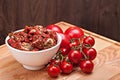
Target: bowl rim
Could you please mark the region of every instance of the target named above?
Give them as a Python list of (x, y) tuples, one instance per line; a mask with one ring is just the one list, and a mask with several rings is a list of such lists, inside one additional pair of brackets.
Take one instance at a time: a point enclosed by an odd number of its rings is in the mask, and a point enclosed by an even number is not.
[[(31, 53), (35, 54), (39, 54), (39, 53), (51, 50), (60, 45), (62, 41), (62, 38), (59, 33), (56, 32), (57, 36), (57, 40), (58, 38), (57, 42), (58, 43), (50, 48), (38, 51), (27, 51), (21, 50), (14, 48), (8, 44), (8, 41), (9, 37), (8, 35), (5, 39), (5, 43), (9, 48), (13, 50), (18, 51), (18, 53), (21, 52), (27, 54), (31, 54)], [(19, 30), (15, 31), (16, 32), (22, 31), (24, 29)]]

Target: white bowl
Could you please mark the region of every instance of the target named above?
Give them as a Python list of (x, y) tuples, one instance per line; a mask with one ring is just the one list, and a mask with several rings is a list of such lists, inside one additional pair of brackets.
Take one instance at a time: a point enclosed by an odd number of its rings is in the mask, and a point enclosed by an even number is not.
[(10, 46), (8, 43), (9, 36), (6, 37), (5, 42), (8, 48), (13, 56), (18, 62), (22, 64), (24, 68), (31, 70), (38, 70), (43, 68), (51, 59), (56, 53), (58, 50), (60, 46), (62, 38), (61, 38), (60, 34), (57, 34), (57, 36), (58, 40), (56, 45), (48, 49), (43, 50), (39, 51), (25, 51), (16, 49)]

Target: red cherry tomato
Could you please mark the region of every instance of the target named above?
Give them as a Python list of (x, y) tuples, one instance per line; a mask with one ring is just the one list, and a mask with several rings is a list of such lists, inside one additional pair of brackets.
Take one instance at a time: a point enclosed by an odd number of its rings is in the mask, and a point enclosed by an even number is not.
[(81, 49), (79, 48), (80, 42), (77, 38), (76, 40), (71, 41), (70, 44), (71, 49), (75, 49), (73, 48), (77, 49)]
[(93, 37), (89, 36), (88, 36), (84, 38), (83, 41), (83, 45), (89, 45), (91, 48), (95, 43), (95, 41)]
[(68, 28), (65, 32), (65, 34), (69, 36), (71, 38), (81, 38), (85, 35), (84, 34), (83, 30), (78, 27), (72, 27)]
[(62, 73), (68, 74), (72, 72), (73, 68), (72, 64), (69, 63), (65, 61), (64, 61), (61, 63), (61, 67)]
[(61, 43), (60, 48), (65, 48), (69, 50), (70, 50), (70, 45), (69, 47), (70, 41), (70, 37), (65, 34), (60, 34), (62, 38), (62, 42)]
[(48, 75), (52, 77), (56, 77), (60, 74), (60, 70), (59, 66), (49, 65), (47, 71), (48, 71)]
[(62, 29), (58, 26), (54, 24), (50, 25), (49, 24), (46, 28), (53, 31), (60, 33), (63, 33)]
[(62, 46), (59, 50), (62, 54), (64, 56), (68, 54), (70, 50), (66, 48), (62, 48)]
[(70, 62), (76, 65), (80, 63), (80, 62), (83, 57), (83, 56), (80, 52), (79, 50), (72, 50), (68, 53), (68, 57), (70, 61)]
[(85, 60), (81, 62), (80, 65), (81, 70), (86, 73), (91, 73), (94, 67), (94, 65), (92, 61), (90, 60)]
[(88, 48), (90, 49), (83, 48), (82, 50), (88, 58), (90, 60), (94, 60), (96, 58), (97, 52), (94, 48)]

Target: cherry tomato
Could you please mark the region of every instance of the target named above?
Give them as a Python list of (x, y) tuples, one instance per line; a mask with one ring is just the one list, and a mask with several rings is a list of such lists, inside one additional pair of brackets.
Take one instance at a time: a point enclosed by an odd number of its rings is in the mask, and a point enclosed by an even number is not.
[(71, 62), (72, 63), (76, 65), (80, 63), (80, 62), (83, 57), (83, 56), (80, 52), (79, 50), (72, 50), (68, 53), (68, 57)]
[(60, 67), (59, 66), (49, 65), (47, 71), (48, 71), (48, 75), (50, 75), (52, 77), (57, 77), (60, 73)]
[(58, 26), (54, 24), (50, 24), (52, 25), (48, 25), (46, 28), (53, 31), (60, 33), (63, 33), (62, 29)]
[(68, 74), (72, 72), (73, 68), (72, 64), (69, 63), (65, 61), (64, 61), (61, 63), (61, 67), (62, 73)]
[(91, 73), (94, 67), (94, 65), (92, 61), (90, 60), (85, 60), (81, 62), (80, 65), (81, 70), (86, 73)]
[(95, 41), (93, 37), (89, 36), (85, 37), (83, 40), (83, 44), (85, 45), (89, 45), (91, 48), (95, 43)]
[(65, 33), (67, 35), (71, 38), (81, 38), (85, 35), (84, 34), (83, 30), (78, 27), (74, 26), (76, 27), (71, 27), (66, 30)]
[(70, 50), (70, 45), (69, 47), (70, 41), (70, 37), (65, 34), (60, 34), (62, 38), (62, 42), (61, 43), (60, 48), (65, 48), (69, 50)]
[(81, 49), (79, 48), (80, 42), (78, 39), (76, 39), (72, 41), (71, 40), (70, 45), (71, 49), (75, 49), (73, 48), (77, 49)]
[(94, 48), (88, 48), (90, 49), (83, 48), (82, 50), (88, 58), (90, 60), (94, 60), (96, 58), (97, 52)]
[(68, 54), (70, 50), (66, 48), (62, 48), (62, 46), (59, 50), (62, 54), (64, 56)]

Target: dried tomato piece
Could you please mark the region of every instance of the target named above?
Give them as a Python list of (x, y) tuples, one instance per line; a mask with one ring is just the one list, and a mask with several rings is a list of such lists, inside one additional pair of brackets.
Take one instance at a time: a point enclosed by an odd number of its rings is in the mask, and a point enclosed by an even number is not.
[(21, 49), (24, 50), (31, 51), (33, 48), (31, 44), (29, 43), (24, 42), (22, 43), (21, 44)]
[(8, 41), (8, 42), (10, 45), (16, 42), (15, 41), (13, 38), (12, 39), (11, 37)]
[(37, 30), (36, 32), (36, 29), (31, 29), (29, 32), (29, 34), (33, 35), (36, 34)]
[(40, 50), (44, 48), (43, 41), (43, 39), (42, 38), (38, 38), (38, 39), (32, 42), (32, 46), (39, 49)]
[(43, 42), (44, 40), (44, 49), (49, 48), (55, 45), (56, 41), (54, 39), (50, 38), (44, 38)]
[(41, 35), (33, 35), (32, 37), (32, 41), (34, 41), (38, 39), (40, 39), (41, 41), (42, 37)]
[(21, 42), (17, 42), (10, 44), (11, 46), (17, 49), (21, 49)]
[(29, 33), (29, 32), (32, 28), (33, 27), (25, 26), (25, 28), (23, 32), (28, 33)]

